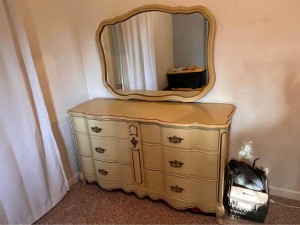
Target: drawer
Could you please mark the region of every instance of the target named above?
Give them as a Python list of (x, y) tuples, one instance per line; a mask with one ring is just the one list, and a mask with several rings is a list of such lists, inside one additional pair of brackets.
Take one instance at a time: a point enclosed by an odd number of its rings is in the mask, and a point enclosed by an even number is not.
[(133, 176), (132, 167), (129, 165), (127, 165), (116, 163), (103, 162), (95, 160), (94, 162), (97, 175), (98, 178), (101, 179), (112, 182), (119, 182), (132, 185), (133, 183)]
[(216, 130), (204, 130), (193, 128), (176, 127), (172, 128), (167, 127), (163, 127), (156, 125), (141, 124), (141, 131), (143, 139), (143, 142), (150, 143), (155, 143), (170, 147), (176, 147), (188, 149), (194, 148), (207, 150), (210, 151), (218, 151), (218, 144), (219, 132)]
[(131, 165), (131, 153), (129, 144), (129, 140), (117, 139), (109, 139), (94, 137), (90, 136), (90, 139), (93, 153), (93, 157), (96, 159), (107, 161), (117, 161), (121, 162), (130, 163)]
[(80, 159), (81, 163), (82, 171), (84, 174), (95, 174), (94, 171), (93, 159), (90, 157), (81, 156)]
[(188, 178), (180, 177), (176, 176), (166, 175), (158, 171), (145, 170), (145, 174), (146, 188), (150, 190), (162, 193), (168, 197), (186, 201), (196, 201), (207, 204), (216, 204), (217, 200), (217, 182), (210, 182), (195, 178)]
[(124, 122), (114, 121), (94, 120), (88, 119), (87, 121), (88, 127), (88, 131), (90, 134), (99, 136), (104, 137), (114, 137), (121, 138), (126, 139), (124, 138), (129, 138), (129, 128), (128, 123)]
[(89, 138), (87, 134), (81, 133), (76, 133), (76, 137), (78, 149), (79, 151), (79, 155), (88, 156), (92, 156), (90, 145)]
[(82, 132), (87, 133), (87, 127), (86, 123), (85, 118), (81, 117), (72, 117), (72, 121), (73, 127), (76, 132)]
[(217, 179), (218, 173), (218, 154), (198, 151), (181, 150), (177, 150), (168, 148), (164, 148), (159, 145), (155, 145), (143, 144), (144, 163), (144, 167), (154, 169), (158, 169), (170, 173), (197, 176), (204, 178), (211, 179)]

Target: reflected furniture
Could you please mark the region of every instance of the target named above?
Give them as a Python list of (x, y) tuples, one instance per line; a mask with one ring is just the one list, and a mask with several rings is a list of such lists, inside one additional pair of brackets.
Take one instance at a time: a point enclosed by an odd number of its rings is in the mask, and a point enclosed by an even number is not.
[(190, 91), (188, 90), (194, 89), (201, 90), (206, 84), (206, 70), (203, 68), (196, 68), (198, 69), (193, 69), (173, 70), (169, 70), (167, 73), (168, 86), (165, 90)]

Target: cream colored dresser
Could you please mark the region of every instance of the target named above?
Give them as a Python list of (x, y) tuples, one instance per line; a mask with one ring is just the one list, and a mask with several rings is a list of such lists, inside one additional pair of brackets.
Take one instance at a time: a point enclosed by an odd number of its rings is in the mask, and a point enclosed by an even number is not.
[(72, 122), (76, 146), (77, 146), (80, 164), (80, 178), (84, 181), (96, 181), (103, 189), (111, 189), (120, 188), (128, 192), (134, 192), (140, 197), (147, 195), (154, 199), (163, 199), (172, 206), (179, 209), (198, 207), (205, 212), (215, 212), (218, 218), (224, 214), (223, 197), (224, 173), (227, 151), (229, 128), (235, 107), (229, 104), (180, 103), (172, 102), (161, 102), (131, 101), (97, 98), (78, 105), (68, 111)]

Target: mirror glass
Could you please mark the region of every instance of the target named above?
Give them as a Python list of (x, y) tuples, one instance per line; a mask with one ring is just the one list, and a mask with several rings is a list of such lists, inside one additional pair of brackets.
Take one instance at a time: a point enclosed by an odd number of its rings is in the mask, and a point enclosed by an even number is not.
[(106, 86), (115, 96), (126, 99), (131, 98), (136, 98), (146, 100), (167, 100), (192, 101), (201, 97), (212, 87), (215, 79), (212, 58), (212, 23), (209, 16), (202, 9), (196, 8), (188, 10), (183, 9), (175, 11), (171, 8), (155, 9), (149, 9), (143, 8), (128, 15), (118, 19), (120, 21), (112, 21), (102, 24), (101, 28), (97, 37), (99, 40), (98, 45), (103, 61), (102, 65), (104, 69), (104, 82)]

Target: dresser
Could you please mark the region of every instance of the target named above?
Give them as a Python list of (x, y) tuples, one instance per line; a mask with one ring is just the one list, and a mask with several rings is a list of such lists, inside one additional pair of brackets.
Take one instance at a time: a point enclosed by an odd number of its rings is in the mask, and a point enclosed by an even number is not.
[(224, 172), (226, 161), (230, 122), (235, 110), (234, 105), (226, 104), (191, 103), (167, 102), (150, 102), (134, 100), (129, 101), (113, 99), (96, 98), (78, 105), (68, 111), (71, 120), (80, 166), (80, 179), (89, 182), (96, 181), (103, 189), (113, 189), (120, 188), (127, 192), (134, 192), (138, 197), (149, 196), (153, 199), (161, 199), (177, 209), (198, 208), (205, 212), (215, 212), (218, 218), (224, 214), (223, 198), (224, 186)]

